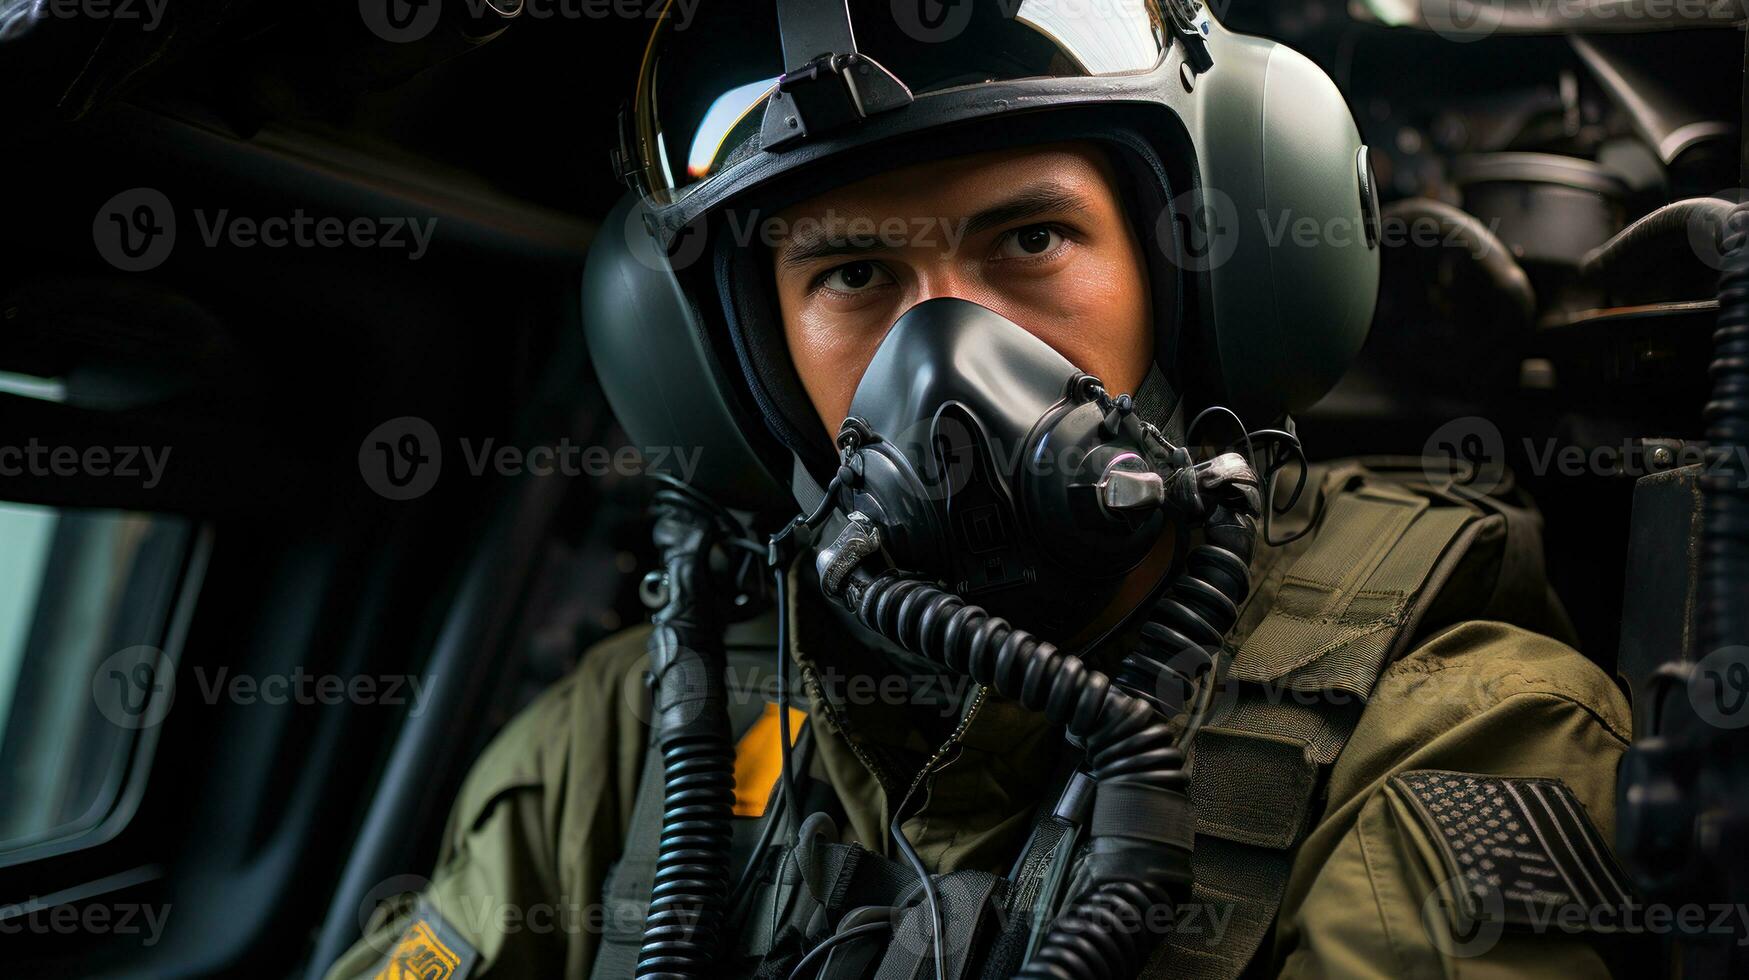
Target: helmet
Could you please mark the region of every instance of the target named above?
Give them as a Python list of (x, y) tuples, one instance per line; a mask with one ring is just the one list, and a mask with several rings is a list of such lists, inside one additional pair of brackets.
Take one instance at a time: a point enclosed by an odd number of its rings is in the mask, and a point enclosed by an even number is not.
[(1126, 202), (1149, 252), (1165, 402), (1222, 403), (1256, 425), (1309, 405), (1335, 382), (1366, 336), (1378, 291), (1377, 204), (1365, 147), (1340, 92), (1314, 63), (1280, 44), (1227, 31), (1193, 0), (773, 0), (701, 0), (665, 7), (646, 48), (633, 100), (622, 112), (614, 168), (631, 189), (596, 235), (585, 270), (583, 313), (591, 354), (611, 405), (635, 443), (698, 449), (692, 485), (732, 506), (761, 510), (790, 495), (811, 508), (837, 461), (789, 365), (764, 259), (754, 244), (760, 215), (895, 166), (1002, 147), (1072, 139), (1099, 141), (1121, 166)]

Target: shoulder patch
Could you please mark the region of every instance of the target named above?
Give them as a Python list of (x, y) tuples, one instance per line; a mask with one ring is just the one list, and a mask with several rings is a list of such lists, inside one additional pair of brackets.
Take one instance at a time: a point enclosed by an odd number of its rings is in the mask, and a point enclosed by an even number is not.
[(1460, 929), (1488, 923), (1542, 930), (1617, 931), (1629, 922), (1640, 904), (1599, 832), (1572, 791), (1559, 779), (1496, 777), (1437, 770), (1404, 771), (1390, 780), (1391, 790), (1401, 798), (1439, 854), (1444, 867), (1435, 876), (1456, 884), (1447, 907)]
[(478, 952), (427, 903), (421, 902), (417, 912), (374, 976), (374, 980), (464, 980), (471, 974), (478, 959)]

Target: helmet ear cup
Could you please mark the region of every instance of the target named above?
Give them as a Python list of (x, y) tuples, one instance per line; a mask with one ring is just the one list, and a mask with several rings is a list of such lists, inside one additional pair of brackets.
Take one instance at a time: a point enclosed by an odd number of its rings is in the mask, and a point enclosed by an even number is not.
[(581, 313), (589, 353), (606, 398), (631, 442), (642, 450), (650, 468), (674, 476), (706, 492), (725, 505), (758, 511), (789, 497), (785, 484), (773, 476), (743, 433), (760, 428), (757, 419), (740, 426), (729, 382), (710, 351), (705, 325), (679, 284), (674, 267), (704, 261), (703, 229), (694, 229), (677, 240), (678, 253), (665, 254), (643, 226), (644, 207), (629, 194), (608, 214), (591, 244), (583, 275)]
[(1210, 287), (1204, 301), (1204, 351), (1213, 363), (1219, 397), (1254, 425), (1310, 405), (1334, 385), (1359, 349), (1370, 328), (1379, 283), (1378, 219), (1363, 145), (1348, 106), (1332, 80), (1313, 62), (1283, 45), (1241, 35), (1225, 34), (1217, 48), (1215, 67), (1198, 80), (1205, 84), (1196, 141), (1203, 150), (1201, 213), (1189, 218), (1192, 243), (1202, 231), (1202, 250), (1186, 259), (1204, 265)]

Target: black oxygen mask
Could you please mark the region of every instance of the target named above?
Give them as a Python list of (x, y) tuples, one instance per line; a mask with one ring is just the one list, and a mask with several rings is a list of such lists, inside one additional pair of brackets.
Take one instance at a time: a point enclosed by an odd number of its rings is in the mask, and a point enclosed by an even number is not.
[[(840, 514), (873, 527), (886, 566), (943, 583), (951, 591), (1060, 642), (1085, 626), (1111, 603), (1125, 577), (1153, 550), (1181, 512), (1188, 517), (1198, 506), (1191, 457), (1136, 414), (1131, 396), (1109, 394), (1103, 384), (1018, 325), (971, 301), (945, 298), (926, 301), (906, 312), (887, 333), (859, 384), (837, 440), (842, 460), (833, 505)], [(818, 563), (823, 581), (830, 577), (831, 554)]]

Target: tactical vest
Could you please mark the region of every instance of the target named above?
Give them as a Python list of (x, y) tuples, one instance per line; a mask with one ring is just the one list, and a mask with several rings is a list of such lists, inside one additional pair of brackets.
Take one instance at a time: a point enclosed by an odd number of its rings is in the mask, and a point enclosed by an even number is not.
[[(1462, 619), (1488, 617), (1538, 625), (1549, 616), (1536, 513), (1457, 484), (1439, 461), (1379, 457), (1317, 466), (1299, 505), (1274, 523), (1278, 537), (1314, 523), (1310, 533), (1283, 547), (1259, 546), (1250, 598), (1228, 643), (1220, 694), (1189, 756), (1195, 812), (1194, 895), (1181, 912), (1221, 917), (1218, 945), (1198, 941), (1208, 930), (1175, 930), (1156, 950), (1141, 976), (1233, 980), (1252, 965), (1270, 934), (1297, 849), (1321, 813), (1327, 775), (1353, 732), (1380, 673), (1420, 635)], [(855, 844), (839, 844), (834, 823), (825, 814), (805, 822), (796, 848), (770, 847), (761, 859), (763, 885), (732, 911), (735, 939), (725, 954), (726, 974), (786, 977), (801, 955), (832, 933), (884, 917), (893, 924), (890, 936), (834, 948), (816, 976), (838, 980), (870, 976), (883, 980), (934, 976), (929, 912), (912, 869)], [(1092, 785), (1065, 767), (1062, 792), (1044, 800), (1031, 837), (1006, 877), (968, 869), (936, 876), (949, 980), (1009, 976), (1026, 960), (1073, 884), (1077, 846), (1086, 840)], [(662, 793), (658, 753), (648, 752), (626, 847), (604, 890), (608, 924), (593, 970), (596, 980), (632, 977), (656, 858)], [(734, 868), (746, 867), (763, 822), (779, 816), (770, 811), (758, 820), (737, 820)], [(759, 698), (735, 698), (731, 718), (738, 739), (767, 710)], [(1466, 602), (1444, 597), (1453, 578), (1465, 579)], [(745, 673), (754, 661), (735, 651)], [(770, 652), (756, 657), (770, 669)]]

